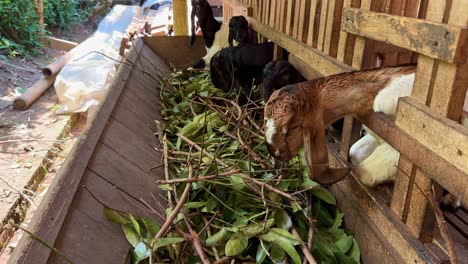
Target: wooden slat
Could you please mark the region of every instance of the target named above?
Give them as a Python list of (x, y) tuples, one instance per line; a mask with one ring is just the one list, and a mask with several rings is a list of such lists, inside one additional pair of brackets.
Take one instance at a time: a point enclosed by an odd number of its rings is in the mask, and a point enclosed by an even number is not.
[(275, 28), (276, 12), (276, 7), (277, 1), (275, 0), (270, 0), (270, 8), (271, 6), (269, 13), (270, 13), (270, 17), (268, 25), (273, 28)]
[(285, 33), (290, 36), (292, 35), (292, 31), (293, 25), (294, 25), (292, 20), (294, 17), (294, 13), (295, 1), (299, 1), (297, 0), (289, 0), (288, 2), (286, 20), (286, 29)]
[(317, 45), (317, 49), (323, 52), (325, 33), (327, 19), (327, 16), (329, 5), (330, 0), (322, 0), (320, 17), (319, 28)]
[[(419, 103), (415, 99), (409, 98), (402, 98), (399, 103), (395, 123), (400, 129), (411, 135), (418, 141), (436, 154), (449, 162), (458, 169), (468, 174), (468, 128), (467, 128), (432, 111), (427, 107)], [(468, 189), (468, 181), (458, 183), (462, 184), (466, 183)]]
[(334, 21), (335, 21), (335, 6), (337, 1), (335, 0), (329, 0), (329, 6), (327, 12), (326, 25), (325, 29), (324, 42), (324, 47), (323, 49), (324, 53), (329, 54), (330, 50), (332, 34)]
[(292, 33), (292, 37), (297, 39), (298, 34), (299, 24), (302, 18), (301, 16), (300, 18), (300, 12), (301, 2), (305, 0), (295, 0), (294, 12), (293, 25)]
[(308, 64), (306, 63), (301, 59), (293, 54), (289, 54), (288, 59), (291, 64), (308, 80), (314, 79), (319, 77), (323, 77), (323, 76)]
[[(410, 162), (406, 163), (402, 154), (398, 167), (407, 167), (411, 174), (406, 174), (399, 170), (395, 181), (394, 194), (392, 198), (391, 207), (412, 230), (419, 237), (427, 239), (432, 232), (431, 228), (424, 224), (433, 222), (434, 215), (429, 216), (427, 210), (418, 210), (421, 208), (427, 209), (427, 202), (424, 198), (424, 195), (420, 189), (426, 190), (433, 185), (432, 181), (425, 180), (421, 181), (423, 173), (420, 168)], [(432, 96), (432, 88), (434, 76), (437, 70), (438, 62), (431, 58), (420, 54), (419, 58), (414, 87), (412, 93), (412, 97), (424, 104), (429, 104)], [(437, 22), (442, 22), (444, 15), (446, 1), (442, 0), (432, 0), (429, 4), (426, 10), (427, 19)], [(417, 182), (418, 186), (416, 188), (414, 185), (416, 181), (416, 175), (420, 181)]]
[(285, 32), (285, 24), (286, 14), (287, 2), (290, 0), (282, 0), (284, 1), (280, 1), (280, 6), (279, 23), (279, 31), (281, 32)]
[(298, 56), (321, 74), (325, 76), (354, 70), (353, 68), (340, 62), (336, 59), (330, 58), (324, 54), (308, 46), (304, 43), (298, 41), (290, 37), (285, 34), (272, 29), (254, 18), (249, 18), (252, 29), (268, 38), (291, 53)]
[(361, 128), (362, 126), (360, 122), (353, 117), (352, 116), (348, 116), (344, 118), (344, 120), (341, 143), (340, 148), (340, 153), (345, 160), (348, 160), (349, 156), (349, 151), (351, 147), (360, 137)]
[(308, 1), (310, 4), (310, 0), (301, 0), (299, 16), (298, 28), (297, 35), (297, 39), (302, 42), (306, 42), (306, 40), (304, 37), (304, 32), (306, 28), (306, 23), (308, 26), (308, 21), (309, 17), (306, 13), (306, 8), (309, 6)]
[(460, 63), (464, 63), (466, 60), (468, 45), (468, 29), (457, 26), (450, 25), (418, 19), (378, 13), (354, 8), (346, 8), (343, 10), (342, 29), (346, 32), (366, 37), (401, 47), (435, 58), (451, 62)]
[(313, 44), (315, 31), (316, 13), (317, 7), (320, 3), (321, 0), (311, 0), (310, 10), (309, 17), (308, 35), (307, 40), (307, 45), (312, 46)]
[[(28, 229), (33, 233), (52, 244), (54, 243), (65, 219), (68, 209), (72, 201), (81, 179), (86, 169), (86, 166), (103, 131), (120, 94), (124, 87), (128, 76), (132, 68), (130, 65), (122, 64), (117, 72), (117, 76), (111, 84), (104, 103), (89, 123), (93, 125), (85, 130), (76, 143), (50, 187), (43, 201), (40, 205)], [(36, 263), (40, 264), (45, 263), (49, 257), (51, 250), (45, 247), (39, 242), (28, 236), (24, 236), (20, 241), (10, 258), (10, 263)], [(138, 41), (136, 47), (131, 50), (127, 59), (133, 63), (136, 59), (137, 51), (141, 49), (143, 44), (142, 41)]]
[[(351, 64), (354, 68), (361, 69), (363, 61), (365, 47), (366, 43), (366, 39), (364, 37), (360, 36), (356, 36), (355, 39), (353, 55), (352, 60), (352, 64)], [(361, 5), (361, 9), (364, 10), (369, 10), (371, 5), (371, 1), (369, 0), (362, 0)], [(342, 28), (343, 30), (343, 25)]]

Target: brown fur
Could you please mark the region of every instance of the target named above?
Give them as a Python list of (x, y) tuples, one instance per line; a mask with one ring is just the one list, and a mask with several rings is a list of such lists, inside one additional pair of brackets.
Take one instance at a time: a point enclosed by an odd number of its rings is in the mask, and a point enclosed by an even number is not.
[(309, 81), (287, 86), (274, 92), (265, 106), (264, 113), (266, 119), (274, 119), (276, 127), (276, 132), (272, 139), (273, 143), (268, 146), (271, 153), (279, 152), (279, 156), (274, 156), (283, 161), (289, 160), (298, 153), (299, 149), (305, 144), (308, 161), (311, 166), (314, 179), (320, 179), (327, 174), (334, 174), (328, 167), (328, 155), (325, 143), (325, 128), (333, 122), (347, 115), (368, 113), (372, 111), (374, 100), (379, 91), (383, 89), (393, 77), (411, 74), (415, 72), (415, 66), (406, 66), (404, 67), (389, 67), (373, 70), (345, 73), (316, 79)]

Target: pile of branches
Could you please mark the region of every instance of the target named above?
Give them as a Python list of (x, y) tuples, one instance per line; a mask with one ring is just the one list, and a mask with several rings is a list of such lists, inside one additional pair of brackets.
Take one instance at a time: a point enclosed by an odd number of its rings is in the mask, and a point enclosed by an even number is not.
[(105, 208), (105, 213), (109, 220), (121, 224), (127, 238), (132, 245), (125, 263), (351, 263), (360, 263), (360, 254), (358, 246), (352, 235), (341, 227), (343, 216), (336, 208), (336, 202), (331, 192), (309, 179), (307, 169), (298, 156), (280, 168), (274, 167), (265, 145), (262, 129), (263, 109), (261, 102), (253, 102), (240, 106), (236, 100), (236, 94), (227, 94), (211, 85), (208, 72), (191, 73), (185, 71), (173, 73), (170, 78), (164, 81), (161, 96), (163, 107), (164, 135), (160, 135), (164, 153), (165, 179), (157, 182), (158, 186), (167, 192), (167, 208), (161, 216), (165, 222), (160, 226), (153, 219), (135, 217), (129, 214)]

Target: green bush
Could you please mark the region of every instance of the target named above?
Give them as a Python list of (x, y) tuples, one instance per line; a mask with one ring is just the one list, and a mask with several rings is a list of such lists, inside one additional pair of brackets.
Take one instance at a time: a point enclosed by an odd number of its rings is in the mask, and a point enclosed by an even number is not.
[(2, 49), (7, 50), (10, 56), (12, 56), (25, 53), (26, 48), (33, 48), (41, 45), (38, 41), (38, 37), (41, 31), (38, 21), (35, 5), (33, 0), (12, 1), (10, 0), (0, 0), (0, 50)]
[(79, 22), (80, 17), (77, 9), (78, 5), (76, 0), (44, 0), (44, 21), (47, 26), (56, 26), (60, 28), (66, 28), (71, 24)]

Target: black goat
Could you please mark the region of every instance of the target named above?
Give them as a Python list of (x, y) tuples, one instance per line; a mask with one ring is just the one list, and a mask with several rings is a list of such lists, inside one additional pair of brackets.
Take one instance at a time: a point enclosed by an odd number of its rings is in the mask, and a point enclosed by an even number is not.
[(262, 82), (262, 77), (263, 69), (267, 63), (271, 61), (273, 57), (274, 43), (268, 41), (267, 43), (257, 44), (248, 43), (241, 47), (231, 47), (225, 48), (215, 54), (211, 60), (210, 67), (210, 73), (211, 79), (215, 87), (219, 88), (227, 92), (233, 89), (241, 89), (242, 94), (247, 97), (250, 97), (251, 88), (253, 84), (258, 84)]
[(228, 38), (229, 46), (233, 46), (233, 40), (236, 40), (238, 46), (240, 47), (248, 43), (249, 43), (250, 37), (250, 32), (248, 22), (244, 16), (235, 16), (230, 19), (229, 24), (229, 36)]
[(214, 17), (213, 12), (211, 7), (207, 0), (192, 0), (191, 3), (192, 3), (191, 22), (192, 23), (191, 30), (192, 35), (191, 38), (191, 45), (193, 45), (196, 39), (195, 26), (194, 19), (196, 15), (197, 18), (202, 31), (205, 42), (206, 47), (209, 48), (212, 46), (214, 41), (216, 32), (221, 28), (221, 24)]
[(270, 62), (266, 65), (263, 71), (263, 93), (264, 101), (267, 102), (272, 93), (277, 90), (287, 85), (302, 82), (306, 80), (302, 75), (292, 64), (285, 60), (278, 60)]

